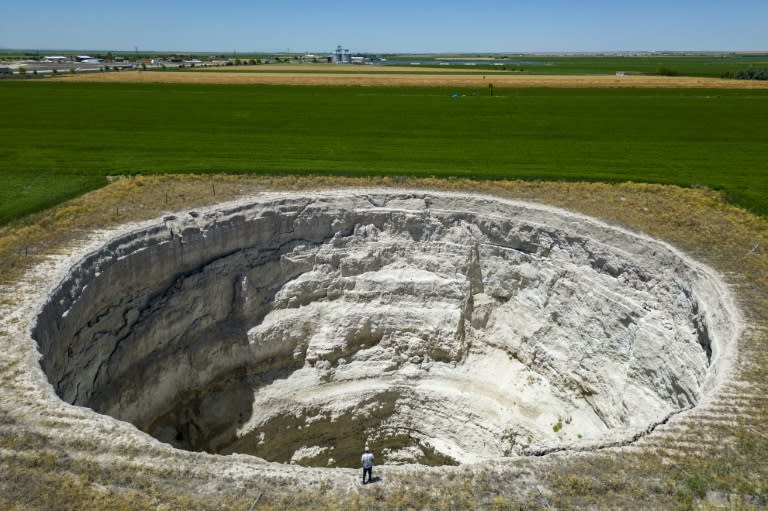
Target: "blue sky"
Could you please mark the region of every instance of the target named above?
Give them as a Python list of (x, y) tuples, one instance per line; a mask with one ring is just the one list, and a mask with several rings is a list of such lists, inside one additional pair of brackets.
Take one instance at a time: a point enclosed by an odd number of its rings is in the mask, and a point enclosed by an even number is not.
[(486, 0), (461, 1), (449, 0), (367, 2), (340, 0), (325, 2), (297, 0), (263, 2), (259, 1), (135, 0), (130, 2), (43, 0), (3, 0), (0, 4), (0, 48), (83, 49), (203, 51), (234, 52), (260, 51), (327, 52), (339, 44), (354, 51), (381, 52), (481, 52), (687, 50), (768, 50), (768, 0), (677, 1), (569, 0), (508, 1)]

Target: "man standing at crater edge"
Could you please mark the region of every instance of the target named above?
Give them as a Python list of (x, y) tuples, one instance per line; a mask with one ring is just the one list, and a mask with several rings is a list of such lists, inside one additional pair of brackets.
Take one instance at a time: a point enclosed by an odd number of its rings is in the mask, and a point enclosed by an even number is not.
[[(371, 482), (372, 476), (372, 470), (374, 462), (374, 457), (369, 448), (366, 446), (365, 451), (361, 457), (361, 461), (363, 466), (363, 473), (362, 480), (363, 484), (367, 484), (367, 482)], [(366, 483), (366, 473), (368, 478)]]

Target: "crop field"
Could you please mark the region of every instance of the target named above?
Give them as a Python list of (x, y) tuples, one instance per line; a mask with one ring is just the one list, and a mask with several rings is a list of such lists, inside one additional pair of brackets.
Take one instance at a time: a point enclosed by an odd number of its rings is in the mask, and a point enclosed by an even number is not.
[(348, 71), (340, 71), (330, 66), (327, 71), (321, 66), (267, 66), (145, 71), (127, 71), (116, 73), (93, 73), (65, 76), (56, 79), (71, 82), (115, 83), (163, 83), (186, 84), (341, 86), (390, 87), (417, 87), (486, 88), (491, 84), (500, 88), (632, 88), (741, 89), (768, 89), (768, 82), (759, 80), (735, 80), (706, 77), (626, 75), (531, 75), (508, 72), (451, 70), (424, 67), (407, 70), (389, 67), (376, 67), (347, 66)]
[(761, 214), (768, 214), (768, 133), (764, 128), (768, 112), (768, 90), (522, 89), (497, 88), (493, 97), (487, 88), (450, 89), (446, 88), (306, 87), (243, 85), (74, 83), (47, 81), (1, 83), (0, 98), (7, 120), (0, 128), (1, 152), (0, 223), (30, 213), (104, 184), (109, 175), (183, 173), (227, 173), (339, 175), (400, 175), (497, 179), (507, 178), (660, 183), (710, 187), (724, 192), (729, 200)]
[[(513, 70), (527, 74), (567, 75), (590, 74), (613, 74), (618, 71), (636, 74), (657, 74), (660, 70), (682, 76), (719, 77), (726, 73), (754, 67), (768, 67), (768, 54), (684, 55), (640, 55), (624, 56), (602, 55), (500, 55), (487, 56), (474, 66), (480, 68)], [(390, 56), (390, 62), (401, 62), (405, 64), (427, 58), (439, 59), (442, 65), (456, 63), (463, 67), (461, 62), (478, 60), (472, 56), (460, 55), (447, 58), (439, 55), (432, 56), (412, 55), (410, 56)], [(502, 66), (493, 65), (503, 62), (509, 62)]]
[[(435, 55), (389, 56), (387, 65), (360, 66), (316, 64), (292, 65), (279, 64), (241, 66), (240, 70), (252, 72), (362, 72), (403, 73), (427, 72), (438, 73), (481, 73), (558, 76), (599, 75), (613, 75), (620, 71), (630, 75), (659, 75), (719, 78), (727, 74), (746, 69), (768, 67), (768, 54), (727, 55), (665, 55), (629, 56), (603, 56), (581, 55), (572, 56), (500, 55), (481, 57), (469, 55), (461, 55), (450, 57)], [(225, 72), (234, 69), (231, 67), (219, 68), (203, 68), (208, 71)], [(185, 68), (186, 73), (201, 68)]]

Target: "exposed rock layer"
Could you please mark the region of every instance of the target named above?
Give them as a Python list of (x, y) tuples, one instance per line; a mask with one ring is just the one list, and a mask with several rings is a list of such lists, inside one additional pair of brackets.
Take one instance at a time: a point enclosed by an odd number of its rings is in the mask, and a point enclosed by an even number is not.
[(719, 282), (664, 244), (561, 211), (484, 197), (416, 192), (376, 192), (275, 196), (164, 220), (116, 238), (76, 266), (40, 314), (35, 332), (46, 374), (62, 399), (130, 422), (162, 440), (187, 449), (255, 454), (271, 460), (325, 466), (355, 466), (361, 446), (368, 441), (389, 462), (453, 463), (569, 447), (587, 447), (631, 439), (676, 412), (694, 406), (711, 385), (721, 353), (734, 328), (719, 298)]

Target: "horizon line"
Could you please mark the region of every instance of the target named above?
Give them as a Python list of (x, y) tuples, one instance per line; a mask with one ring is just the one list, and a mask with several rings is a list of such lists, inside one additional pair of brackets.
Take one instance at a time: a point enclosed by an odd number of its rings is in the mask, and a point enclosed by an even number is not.
[[(353, 50), (357, 53), (366, 53), (388, 55), (530, 55), (589, 55), (612, 54), (720, 54), (724, 53), (737, 54), (768, 54), (768, 48), (760, 50), (754, 49), (682, 49), (646, 50), (639, 49), (629, 50), (539, 50), (509, 51), (499, 50), (423, 51), (419, 50), (407, 51)], [(333, 54), (335, 50), (315, 50), (293, 51), (289, 48), (282, 50), (239, 50), (161, 49), (142, 49), (136, 48), (126, 49), (104, 48), (26, 48), (0, 47), (0, 52), (41, 52), (48, 51), (71, 52), (87, 52), (154, 53), (194, 53), (231, 55), (236, 56), (240, 54), (273, 54), (296, 55), (318, 53), (326, 53)]]

